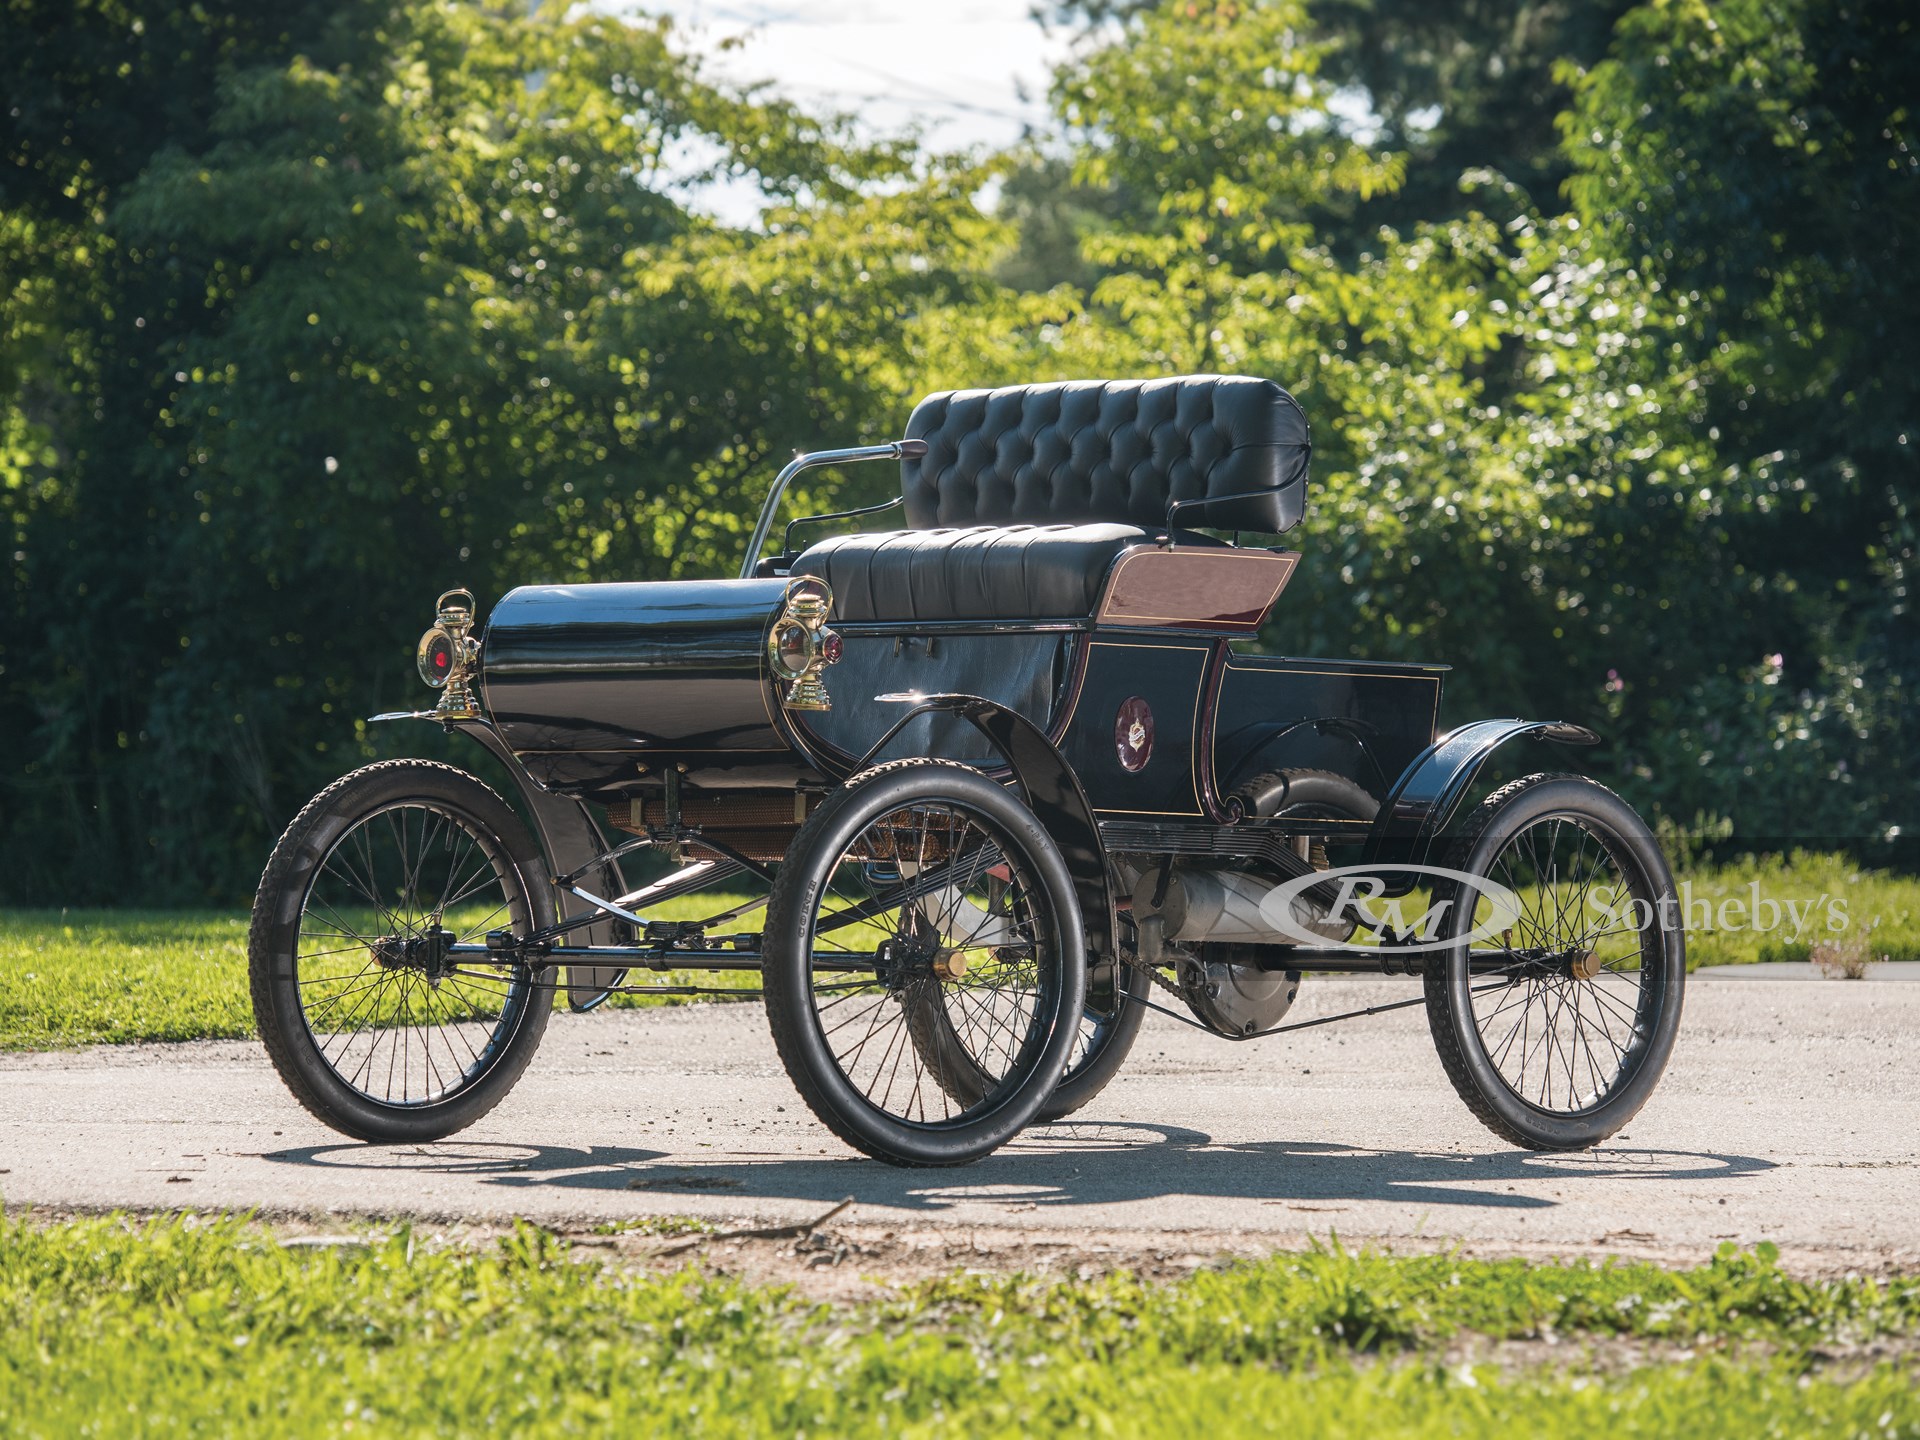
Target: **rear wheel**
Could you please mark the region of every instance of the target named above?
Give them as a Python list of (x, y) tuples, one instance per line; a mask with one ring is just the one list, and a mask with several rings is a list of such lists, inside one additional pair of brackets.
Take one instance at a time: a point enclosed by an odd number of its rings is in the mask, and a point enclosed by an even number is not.
[[(1635, 812), (1613, 792), (1583, 776), (1542, 774), (1517, 781), (1494, 794), (1476, 810), (1449, 856), (1449, 868), (1496, 883), (1510, 893), (1514, 908), (1498, 911), (1499, 895), (1457, 887), (1442, 935), (1460, 942), (1430, 955), (1425, 986), (1430, 1026), (1448, 1076), (1475, 1115), (1500, 1137), (1531, 1150), (1573, 1150), (1595, 1145), (1620, 1129), (1645, 1104), (1668, 1061), (1680, 1017), (1685, 978), (1684, 940), (1672, 878), (1657, 844)], [(1491, 938), (1469, 933), (1501, 927)]]
[[(803, 826), (776, 877), (766, 915), (764, 991), (776, 1046), (803, 1099), (836, 1135), (868, 1155), (899, 1165), (957, 1165), (980, 1158), (1016, 1135), (1046, 1103), (1072, 1049), (1084, 1000), (1084, 942), (1072, 885), (1059, 852), (1037, 820), (1009, 791), (964, 765), (918, 759), (875, 768), (834, 793)], [(961, 1067), (978, 1068), (978, 1085), (954, 1084)], [(943, 1024), (926, 1023), (937, 1008)]]
[(446, 765), (403, 759), (362, 768), (328, 787), (302, 810), (279, 840), (259, 884), (249, 937), (249, 970), (255, 1018), (270, 1058), (295, 1097), (322, 1122), (358, 1139), (383, 1142), (436, 1140), (474, 1123), (506, 1095), (540, 1044), (551, 1010), (550, 972), (519, 963), (481, 964), (447, 955), (448, 944), (480, 942), (494, 928), (524, 935), (554, 920), (544, 867), (532, 839), (502, 798), (476, 778)]
[[(1056, 1122), (1080, 1110), (1103, 1090), (1122, 1066), (1138, 1035), (1146, 1013), (1144, 1001), (1152, 983), (1136, 965), (1119, 965), (1117, 1007), (1111, 1015), (1101, 1016), (1088, 1009), (1083, 1012), (1065, 1070), (1054, 1091), (1035, 1117), (1035, 1124)], [(920, 1002), (913, 1005), (910, 1017), (916, 1041), (928, 1058), (930, 1070), (947, 1094), (970, 1104), (988, 1091), (992, 1082), (988, 1067), (970, 1053), (965, 1039), (953, 1025), (946, 1004)]]
[(1082, 1016), (1076, 1043), (1057, 1088), (1037, 1118), (1043, 1123), (1061, 1120), (1085, 1107), (1115, 1077), (1133, 1047), (1147, 1012), (1144, 1002), (1152, 982), (1134, 964), (1119, 964), (1117, 1008), (1111, 1016), (1101, 1017), (1088, 1012)]

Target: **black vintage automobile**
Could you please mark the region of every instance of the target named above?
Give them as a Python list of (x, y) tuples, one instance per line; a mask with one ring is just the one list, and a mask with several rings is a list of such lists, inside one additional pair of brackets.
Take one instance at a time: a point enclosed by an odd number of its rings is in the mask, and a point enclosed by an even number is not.
[[(1487, 758), (1506, 741), (1593, 742), (1574, 724), (1507, 718), (1436, 733), (1444, 666), (1299, 658), (1252, 649), (1302, 556), (1239, 542), (1293, 528), (1307, 500), (1309, 426), (1290, 394), (1256, 377), (1192, 376), (1140, 382), (1078, 382), (934, 394), (917, 405), (899, 442), (798, 456), (773, 482), (738, 579), (521, 587), (480, 617), (468, 592), (444, 594), (417, 658), (439, 708), (407, 716), (471, 735), (518, 784), (520, 810), (466, 771), (408, 759), (358, 769), (316, 796), (280, 838), (257, 892), (250, 941), (252, 999), (270, 1056), (297, 1097), (327, 1125), (368, 1141), (434, 1140), (469, 1125), (500, 1101), (533, 1057), (559, 992), (583, 1010), (620, 991), (688, 993), (757, 977), (779, 1054), (806, 1103), (835, 1134), (866, 1154), (904, 1166), (960, 1164), (1086, 1104), (1116, 1074), (1149, 1008), (1241, 1041), (1345, 1016), (1284, 1023), (1304, 976), (1325, 971), (1409, 976), (1453, 1085), (1503, 1140), (1540, 1150), (1588, 1147), (1616, 1131), (1643, 1105), (1668, 1059), (1682, 1005), (1685, 948), (1667, 862), (1635, 812), (1602, 785), (1571, 774), (1533, 773), (1466, 807)], [(897, 459), (902, 493), (884, 505), (792, 520), (777, 555), (762, 555), (787, 483), (804, 467)], [(796, 532), (891, 510), (905, 527), (796, 542)]]

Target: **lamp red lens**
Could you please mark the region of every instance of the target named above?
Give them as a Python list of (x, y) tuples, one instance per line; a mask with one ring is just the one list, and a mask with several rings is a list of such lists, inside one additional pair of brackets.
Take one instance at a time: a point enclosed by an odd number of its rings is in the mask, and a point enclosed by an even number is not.
[(445, 632), (435, 629), (423, 636), (417, 651), (417, 667), (422, 680), (430, 687), (438, 689), (449, 682), (455, 657), (452, 639)]

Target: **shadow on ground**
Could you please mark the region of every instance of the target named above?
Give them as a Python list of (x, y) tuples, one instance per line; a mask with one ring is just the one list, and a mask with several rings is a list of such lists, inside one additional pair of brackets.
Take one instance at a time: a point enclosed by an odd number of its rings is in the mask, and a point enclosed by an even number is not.
[(851, 1195), (860, 1202), (926, 1214), (983, 1202), (1017, 1209), (1118, 1203), (1171, 1196), (1248, 1199), (1311, 1208), (1318, 1202), (1367, 1201), (1512, 1210), (1551, 1209), (1560, 1201), (1539, 1192), (1598, 1180), (1711, 1181), (1718, 1185), (1775, 1168), (1773, 1162), (1741, 1155), (1615, 1148), (1561, 1155), (1510, 1152), (1478, 1155), (1410, 1150), (1373, 1150), (1310, 1142), (1217, 1143), (1202, 1131), (1172, 1126), (1071, 1121), (1037, 1130), (980, 1163), (957, 1170), (902, 1170), (864, 1159), (807, 1159), (736, 1152), (705, 1161), (622, 1147), (570, 1147), (457, 1140), (422, 1146), (326, 1145), (269, 1152), (262, 1158), (287, 1165), (470, 1176), (487, 1185), (641, 1191), (658, 1200), (691, 1193), (724, 1192), (741, 1197), (834, 1201)]

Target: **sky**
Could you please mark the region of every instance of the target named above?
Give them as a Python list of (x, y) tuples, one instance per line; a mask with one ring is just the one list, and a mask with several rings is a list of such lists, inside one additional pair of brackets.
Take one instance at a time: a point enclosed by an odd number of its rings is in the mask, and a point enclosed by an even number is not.
[[(917, 124), (933, 148), (1002, 147), (1046, 117), (1046, 89), (1052, 68), (1067, 52), (1067, 36), (1058, 29), (1049, 36), (1031, 16), (1029, 0), (724, 0), (610, 0), (603, 7), (616, 14), (642, 11), (672, 18), (681, 48), (707, 56), (716, 76), (743, 81), (769, 80), (790, 97), (812, 108), (852, 111), (877, 132), (892, 132)], [(705, 186), (694, 199), (700, 206), (736, 223), (753, 218), (751, 194)], [(718, 48), (729, 37), (743, 42), (732, 50)]]

